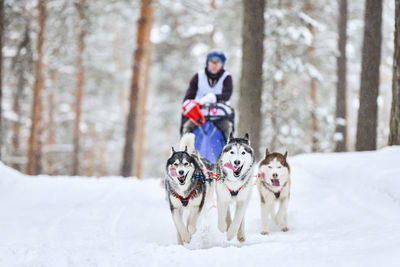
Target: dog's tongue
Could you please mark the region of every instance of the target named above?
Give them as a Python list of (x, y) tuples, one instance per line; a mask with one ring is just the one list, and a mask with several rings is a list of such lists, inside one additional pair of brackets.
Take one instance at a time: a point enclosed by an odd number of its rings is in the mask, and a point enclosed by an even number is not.
[(177, 168), (172, 167), (171, 166), (170, 171), (171, 176), (177, 176), (176, 169)]
[(273, 187), (274, 186), (280, 186), (280, 184), (279, 179), (271, 179)]
[(224, 166), (228, 168), (234, 170), (232, 171), (238, 172), (236, 171), (240, 168), (236, 168), (229, 162), (225, 163)]

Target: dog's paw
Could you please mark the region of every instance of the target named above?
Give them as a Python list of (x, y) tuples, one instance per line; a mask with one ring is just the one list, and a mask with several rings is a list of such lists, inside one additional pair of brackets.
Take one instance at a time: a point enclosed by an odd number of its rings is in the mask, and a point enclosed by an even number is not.
[(281, 231), (286, 232), (289, 230), (288, 227), (283, 227), (281, 230)]
[(189, 232), (185, 231), (184, 233), (181, 233), (181, 237), (183, 242), (188, 243), (190, 243), (191, 239), (191, 234), (190, 236)]
[(218, 229), (223, 233), (227, 231), (227, 224), (224, 222), (219, 222), (218, 225)]
[(188, 231), (190, 235), (192, 235), (196, 232), (197, 228), (194, 226), (189, 225), (188, 227)]
[(237, 238), (239, 242), (244, 242), (246, 239), (247, 238), (243, 235), (238, 235)]
[(234, 227), (229, 227), (228, 231), (227, 232), (227, 240), (229, 241), (233, 239), (236, 233), (235, 229), (232, 228)]
[(267, 235), (270, 233), (268, 231), (264, 230), (260, 232), (262, 236), (263, 235)]

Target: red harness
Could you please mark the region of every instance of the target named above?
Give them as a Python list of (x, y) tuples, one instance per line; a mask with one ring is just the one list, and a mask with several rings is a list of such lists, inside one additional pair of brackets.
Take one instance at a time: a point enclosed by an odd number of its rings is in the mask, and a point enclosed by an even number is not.
[(235, 191), (230, 189), (229, 187), (225, 185), (226, 187), (229, 191), (231, 195), (232, 196), (236, 196), (242, 188), (244, 185), (242, 185), (242, 186), (238, 188), (239, 189)]
[(176, 196), (181, 202), (184, 207), (186, 207), (189, 202), (190, 199), (193, 195), (196, 189), (195, 187), (192, 192), (188, 198), (184, 198), (175, 192), (174, 192)]

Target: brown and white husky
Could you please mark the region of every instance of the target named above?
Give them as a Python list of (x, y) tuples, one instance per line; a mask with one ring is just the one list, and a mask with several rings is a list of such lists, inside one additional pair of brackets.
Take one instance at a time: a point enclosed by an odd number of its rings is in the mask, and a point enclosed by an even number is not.
[[(287, 216), (287, 208), (290, 195), (290, 187), (291, 183), (290, 176), (290, 168), (287, 159), (287, 152), (283, 154), (276, 152), (270, 153), (267, 147), (264, 159), (261, 160), (258, 167), (257, 183), (257, 187), (260, 194), (261, 206), (261, 221), (262, 225), (261, 234), (265, 235), (269, 233), (269, 217), (271, 217), (280, 228), (284, 232), (288, 231)], [(275, 206), (278, 206), (278, 210), (275, 215)]]

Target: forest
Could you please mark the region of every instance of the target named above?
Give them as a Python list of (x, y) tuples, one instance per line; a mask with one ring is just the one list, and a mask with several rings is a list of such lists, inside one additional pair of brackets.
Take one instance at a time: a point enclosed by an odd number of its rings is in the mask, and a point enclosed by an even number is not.
[(171, 148), (179, 143), (182, 101), (193, 74), (205, 67), (207, 53), (216, 49), (226, 54), (225, 69), (231, 73), (233, 82), (232, 106), (235, 110), (235, 134), (249, 133), (258, 156), (268, 147), (273, 151), (288, 151), (290, 156), (306, 153), (341, 152), (375, 150), (390, 145), (400, 145), (400, 0), (364, 0), (349, 1), (307, 0), (302, 1), (280, 0), (253, 1), (239, 0), (152, 0), (131, 1), (127, 0), (1, 0), (0, 39), (1, 43), (0, 94), (1, 112), (0, 141), (1, 162), (26, 174), (97, 176), (161, 177)]

